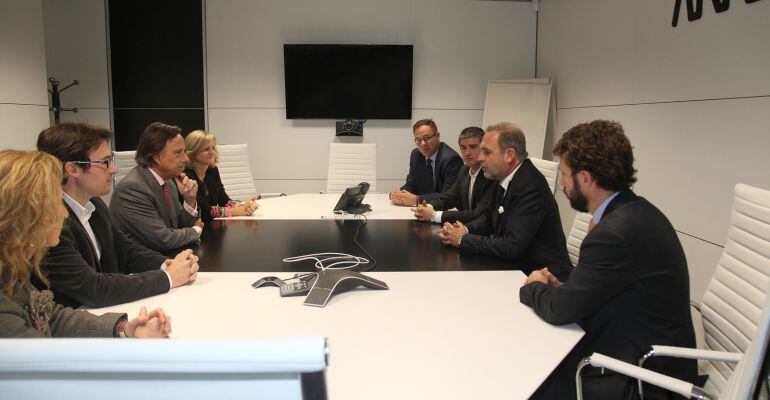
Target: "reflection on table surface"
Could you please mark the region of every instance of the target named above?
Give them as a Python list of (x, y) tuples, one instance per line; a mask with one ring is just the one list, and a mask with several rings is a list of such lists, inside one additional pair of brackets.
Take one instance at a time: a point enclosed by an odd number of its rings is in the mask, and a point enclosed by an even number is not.
[(313, 263), (285, 264), (283, 258), (321, 252), (340, 252), (369, 258), (352, 240), (358, 229), (358, 241), (377, 262), (374, 271), (405, 271), (426, 270), (430, 271), (487, 270), (516, 269), (510, 262), (496, 258), (470, 255), (460, 255), (458, 249), (442, 245), (437, 235), (439, 225), (410, 220), (368, 220), (364, 226), (364, 220), (215, 220), (205, 226), (198, 251), (201, 270), (209, 272), (225, 271), (232, 272), (265, 271), (311, 271)]

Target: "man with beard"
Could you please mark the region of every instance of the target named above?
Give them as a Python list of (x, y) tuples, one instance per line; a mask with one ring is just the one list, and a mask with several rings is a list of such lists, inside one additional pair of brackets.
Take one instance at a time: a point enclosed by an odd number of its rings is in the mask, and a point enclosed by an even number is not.
[[(146, 127), (139, 140), (136, 152), (136, 160), (137, 164), (117, 186), (110, 204), (110, 213), (118, 228), (128, 237), (147, 247), (166, 254), (197, 240), (201, 235), (203, 224), (200, 219), (196, 201), (197, 187), (195, 180), (188, 178), (183, 172), (188, 160), (185, 150), (185, 143), (179, 127), (156, 122)], [(184, 200), (184, 205), (180, 205), (180, 195)]]
[(527, 157), (525, 136), (521, 129), (510, 123), (500, 123), (488, 127), (481, 143), (481, 152), (478, 156), (486, 178), (495, 180), (492, 205), (477, 218), (465, 225), (458, 221), (453, 224), (445, 223), (438, 234), (444, 244), (460, 248), (460, 254), (470, 253), (497, 257), (507, 260), (512, 268), (522, 269), (526, 273), (545, 267), (561, 279), (566, 279), (570, 272), (571, 267), (566, 249), (566, 242), (561, 224), (558, 207), (544, 176)]
[[(565, 133), (554, 148), (554, 155), (559, 157), (563, 191), (577, 211), (593, 213), (588, 233), (582, 243), (578, 263), (567, 280), (562, 282), (546, 268), (531, 273), (520, 291), (520, 299), (546, 321), (557, 325), (577, 323), (585, 330), (585, 335), (534, 395), (535, 399), (570, 399), (576, 397), (574, 378), (579, 361), (593, 353), (598, 352), (633, 364), (654, 345), (694, 347), (695, 343), (689, 305), (689, 278), (684, 252), (671, 224), (659, 210), (645, 199), (636, 195), (629, 187), (636, 181), (632, 147), (620, 124), (612, 121), (599, 120), (577, 125)], [(638, 397), (636, 381), (621, 374), (589, 367), (584, 370), (583, 390), (587, 399), (633, 399)], [(694, 383), (697, 374), (695, 360), (655, 358), (648, 360), (644, 367)], [(644, 388), (645, 399), (676, 398), (673, 394), (652, 386)]]

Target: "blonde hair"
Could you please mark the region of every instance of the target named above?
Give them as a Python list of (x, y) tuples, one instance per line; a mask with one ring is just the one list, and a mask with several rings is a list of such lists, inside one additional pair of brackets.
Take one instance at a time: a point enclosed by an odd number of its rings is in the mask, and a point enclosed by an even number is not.
[(209, 141), (213, 144), (215, 152), (215, 157), (214, 164), (218, 164), (218, 153), (216, 149), (216, 138), (212, 133), (202, 130), (195, 130), (188, 134), (185, 139), (185, 151), (189, 159), (189, 163), (188, 167), (194, 167), (196, 163), (195, 156), (202, 151)]
[(47, 285), (48, 283), (40, 269), (39, 264), (47, 249), (45, 245), (47, 236), (53, 228), (63, 223), (61, 212), (62, 200), (60, 195), (62, 176), (62, 163), (52, 155), (37, 151), (1, 150), (0, 155), (0, 286), (11, 299), (16, 284), (29, 285), (32, 273)]

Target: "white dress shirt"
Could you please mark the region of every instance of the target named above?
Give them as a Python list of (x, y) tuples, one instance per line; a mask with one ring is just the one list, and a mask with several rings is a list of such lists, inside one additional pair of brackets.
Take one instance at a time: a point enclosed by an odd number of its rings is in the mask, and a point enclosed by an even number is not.
[[(90, 225), (90, 219), (96, 207), (89, 201), (84, 207), (64, 191), (63, 195), (63, 199), (78, 218), (79, 221), (86, 231), (96, 253), (97, 261), (100, 261), (101, 257), (101, 248)], [(173, 281), (170, 275), (166, 270), (165, 262), (161, 264), (160, 268), (167, 276), (169, 283), (169, 288), (173, 287)]]
[[(468, 193), (469, 205), (472, 206), (473, 194), (473, 190), (476, 178), (481, 170), (479, 167), (476, 172), (472, 173), (470, 169), (469, 170), (470, 181)], [(431, 217), (431, 221), (438, 224), (442, 224), (442, 218), (443, 211), (435, 211)]]
[(97, 260), (100, 260), (101, 256), (101, 248), (90, 225), (89, 221), (92, 214), (95, 210), (95, 206), (90, 201), (84, 206), (83, 206), (65, 192), (63, 195), (64, 200), (77, 217), (79, 221), (86, 231), (96, 253)]

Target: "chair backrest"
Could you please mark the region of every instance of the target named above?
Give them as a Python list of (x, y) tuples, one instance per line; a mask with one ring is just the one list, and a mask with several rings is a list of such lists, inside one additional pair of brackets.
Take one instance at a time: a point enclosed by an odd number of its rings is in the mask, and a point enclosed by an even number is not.
[(567, 238), (567, 248), (570, 259), (573, 265), (577, 265), (579, 258), (581, 244), (588, 232), (588, 228), (589, 222), (592, 217), (590, 213), (577, 212), (573, 221), (572, 227)]
[(129, 172), (132, 169), (137, 165), (135, 159), (135, 151), (114, 151), (116, 167), (118, 168), (118, 172), (113, 179), (113, 184), (117, 185)]
[(136, 399), (158, 399), (180, 398), (188, 400), (224, 398), (229, 400), (248, 399), (303, 399), (303, 392), (326, 399), (324, 372), (327, 364), (327, 345), (324, 337), (297, 337), (277, 339), (222, 340), (178, 340), (59, 339), (0, 339), (0, 392), (4, 398), (44, 399), (61, 398), (87, 398)]
[(247, 200), (258, 195), (252, 175), (248, 146), (247, 144), (234, 144), (230, 145), (218, 144), (217, 149), (219, 161), (217, 165), (223, 185), (227, 194), (231, 199), (243, 201)]
[[(762, 325), (762, 308), (767, 300), (767, 290), (770, 283), (770, 191), (739, 184), (735, 188), (735, 194), (725, 246), (714, 273), (701, 302), (701, 312), (704, 331), (704, 341), (707, 348), (713, 350), (746, 353), (758, 333), (767, 334), (759, 330)], [(721, 393), (733, 371), (733, 365), (717, 362), (702, 363), (702, 372), (708, 374), (709, 378), (704, 388), (711, 393)]]
[[(770, 327), (770, 296), (766, 296), (763, 309), (761, 316), (757, 322), (756, 333), (752, 341), (745, 354), (735, 367), (735, 369), (721, 392), (720, 399), (747, 399), (752, 398), (754, 392), (757, 384), (760, 380), (760, 374), (762, 371), (762, 366), (767, 356)], [(762, 377), (761, 380), (767, 379), (767, 377)]]
[(549, 186), (553, 194), (555, 195), (557, 186), (559, 169), (558, 168), (559, 163), (557, 162), (530, 157), (529, 158), (538, 170), (544, 175)]
[(370, 185), (369, 192), (376, 192), (376, 144), (370, 143), (331, 143), (330, 146), (326, 192), (342, 192), (349, 187), (355, 186), (362, 182), (368, 182)]

